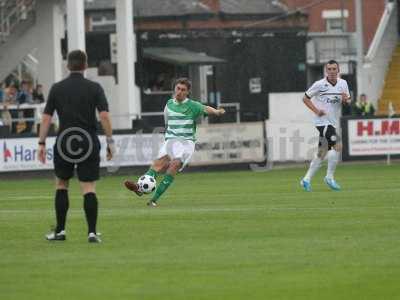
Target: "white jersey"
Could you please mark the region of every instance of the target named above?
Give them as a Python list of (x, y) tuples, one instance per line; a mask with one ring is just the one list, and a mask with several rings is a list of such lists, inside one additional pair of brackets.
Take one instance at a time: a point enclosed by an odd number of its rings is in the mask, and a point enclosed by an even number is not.
[(323, 110), (326, 114), (320, 117), (316, 115), (314, 121), (315, 126), (324, 126), (331, 125), (336, 128), (339, 126), (339, 120), (341, 109), (341, 105), (342, 93), (346, 93), (350, 97), (348, 86), (346, 80), (339, 78), (337, 79), (337, 83), (334, 85), (329, 82), (326, 77), (320, 80), (315, 82), (305, 93), (308, 98), (313, 98), (313, 102), (317, 109)]

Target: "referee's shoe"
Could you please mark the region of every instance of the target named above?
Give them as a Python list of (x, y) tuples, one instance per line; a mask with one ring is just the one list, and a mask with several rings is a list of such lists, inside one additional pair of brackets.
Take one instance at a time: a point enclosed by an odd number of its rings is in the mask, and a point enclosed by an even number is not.
[(65, 241), (66, 239), (66, 234), (65, 230), (63, 230), (57, 233), (54, 231), (46, 235), (46, 240), (51, 241)]
[(88, 242), (91, 243), (100, 243), (102, 242), (100, 238), (99, 237), (100, 234), (98, 233), (89, 233), (88, 238)]

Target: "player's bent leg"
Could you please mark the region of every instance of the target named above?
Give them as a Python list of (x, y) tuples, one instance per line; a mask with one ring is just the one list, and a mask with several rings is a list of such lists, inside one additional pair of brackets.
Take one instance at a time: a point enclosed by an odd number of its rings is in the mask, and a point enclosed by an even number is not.
[(80, 181), (81, 192), (83, 196), (84, 200), (84, 207), (85, 215), (88, 227), (88, 242), (93, 243), (97, 243), (101, 242), (96, 230), (97, 221), (98, 213), (98, 200), (96, 194), (96, 185), (95, 181), (88, 182)]
[[(155, 160), (152, 165), (149, 169), (145, 174), (146, 175), (153, 176), (151, 177), (157, 178), (158, 174), (166, 171), (167, 170), (169, 165), (170, 159), (167, 155), (165, 155)], [(124, 182), (124, 186), (129, 190), (135, 193), (136, 195), (141, 196), (143, 195), (143, 192), (141, 192), (139, 187), (136, 181), (129, 180), (125, 180)]]
[(325, 126), (317, 126), (317, 129), (319, 132), (318, 151), (314, 158), (311, 160), (309, 168), (307, 172), (300, 182), (301, 187), (306, 191), (309, 192), (312, 190), (311, 187), (311, 181), (313, 177), (317, 172), (320, 168), (323, 161), (328, 150), (328, 142), (325, 136), (324, 137)]
[(339, 160), (339, 152), (341, 148), (341, 144), (335, 144), (337, 145), (332, 145), (331, 149), (329, 150), (327, 155), (328, 163), (327, 173), (325, 178), (324, 179), (325, 182), (332, 190), (337, 191), (341, 190), (341, 188), (334, 178), (334, 174)]
[(55, 229), (50, 233), (46, 235), (46, 239), (50, 241), (62, 241), (66, 240), (66, 233), (65, 229), (67, 213), (69, 208), (69, 201), (68, 192), (69, 180), (59, 179), (61, 178), (56, 178), (55, 186), (56, 188), (54, 204), (55, 204), (56, 221), (57, 223)]
[(162, 173), (166, 172), (169, 166), (169, 164), (171, 160), (169, 156), (167, 155), (164, 156), (155, 160), (149, 170), (144, 174), (149, 175), (155, 178), (161, 173)]
[(326, 145), (327, 146), (323, 145), (325, 146), (318, 147), (317, 158), (318, 156), (321, 160), (322, 161), (324, 160), (328, 152), (328, 146)]
[(311, 187), (311, 181), (313, 177), (320, 168), (323, 160), (322, 156), (324, 152), (324, 151), (320, 146), (318, 152), (315, 156), (310, 163), (309, 169), (308, 170), (305, 176), (301, 179), (300, 184), (305, 191), (309, 192), (312, 190)]
[(335, 151), (336, 150), (339, 154), (342, 150), (342, 144), (340, 143), (338, 143), (336, 144), (332, 147)]
[(161, 196), (169, 187), (173, 182), (174, 181), (174, 177), (178, 172), (181, 168), (183, 164), (181, 160), (179, 159), (173, 159), (169, 164), (166, 174), (163, 179), (158, 185), (151, 199), (148, 203), (149, 207), (153, 207), (157, 206), (157, 202)]

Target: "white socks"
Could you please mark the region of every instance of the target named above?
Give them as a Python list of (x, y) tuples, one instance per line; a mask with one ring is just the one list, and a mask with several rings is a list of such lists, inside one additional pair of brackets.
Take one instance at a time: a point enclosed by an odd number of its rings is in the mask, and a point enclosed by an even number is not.
[(328, 164), (327, 173), (326, 177), (329, 179), (333, 179), (334, 178), (334, 174), (339, 158), (339, 154), (336, 150), (332, 149), (328, 151), (327, 156)]
[(310, 166), (304, 178), (305, 181), (311, 182), (311, 180), (312, 178), (319, 169), (321, 166), (322, 159), (317, 156), (315, 156), (315, 158), (311, 161)]

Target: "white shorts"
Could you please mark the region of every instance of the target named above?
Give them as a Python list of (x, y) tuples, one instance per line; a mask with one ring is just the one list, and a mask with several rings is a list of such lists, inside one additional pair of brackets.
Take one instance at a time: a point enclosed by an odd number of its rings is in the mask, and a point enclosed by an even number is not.
[(179, 171), (183, 170), (183, 169), (187, 164), (190, 160), (195, 150), (195, 144), (192, 140), (176, 139), (167, 139), (164, 143), (160, 149), (159, 153), (157, 158), (161, 158), (168, 155), (171, 160), (179, 159), (182, 163), (182, 167)]

